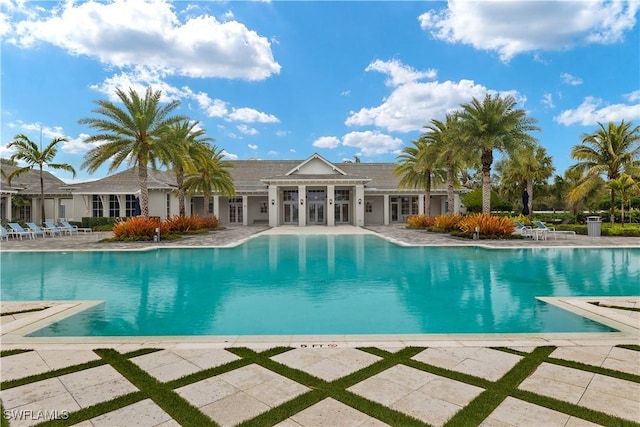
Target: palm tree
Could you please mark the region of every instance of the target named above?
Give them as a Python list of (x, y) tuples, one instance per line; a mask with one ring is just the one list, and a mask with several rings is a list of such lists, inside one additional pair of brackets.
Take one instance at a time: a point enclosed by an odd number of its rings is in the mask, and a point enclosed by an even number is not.
[(490, 213), (491, 171), (494, 150), (504, 153), (509, 153), (522, 144), (532, 143), (534, 139), (527, 132), (540, 129), (536, 126), (537, 120), (527, 117), (525, 110), (515, 108), (517, 103), (512, 96), (503, 97), (499, 95), (493, 96), (487, 94), (482, 103), (475, 98), (469, 103), (461, 105), (462, 109), (460, 113), (465, 136), (473, 151), (479, 152), (482, 166), (482, 194), (483, 200), (482, 204), (484, 213)]
[(204, 129), (196, 129), (199, 123), (195, 122), (190, 123), (186, 120), (175, 123), (168, 127), (167, 131), (164, 136), (167, 141), (178, 145), (181, 149), (182, 154), (171, 158), (167, 159), (167, 163), (172, 166), (176, 174), (176, 178), (180, 216), (185, 216), (186, 212), (185, 205), (185, 195), (184, 184), (185, 172), (195, 172), (195, 165), (200, 157), (208, 155), (208, 150), (209, 146), (207, 142), (215, 140), (210, 137), (205, 137), (206, 133)]
[(435, 170), (437, 154), (432, 143), (431, 146), (423, 136), (417, 140), (412, 141), (413, 146), (405, 146), (398, 157), (399, 164), (395, 168), (393, 174), (401, 177), (399, 184), (399, 188), (425, 188), (425, 215), (431, 216), (431, 205), (430, 200), (432, 180), (443, 181), (441, 170)]
[(451, 215), (455, 212), (455, 196), (454, 189), (457, 179), (456, 180), (457, 173), (464, 169), (473, 162), (468, 151), (464, 150), (465, 140), (460, 128), (459, 114), (447, 114), (444, 122), (435, 119), (431, 120), (431, 124), (425, 127), (427, 130), (423, 136), (428, 143), (434, 145), (433, 149), (437, 153), (436, 163), (444, 166), (446, 173), (447, 199), (447, 213)]
[(640, 188), (636, 182), (634, 181), (632, 177), (625, 173), (623, 173), (620, 177), (615, 180), (609, 182), (608, 187), (620, 193), (621, 201), (621, 222), (624, 227), (624, 204), (630, 199), (631, 195), (639, 192)]
[(545, 183), (554, 171), (551, 158), (543, 147), (536, 144), (537, 145), (524, 145), (516, 149), (512, 154), (510, 158), (503, 159), (496, 165), (496, 169), (500, 172), (503, 185), (511, 195), (511, 196), (522, 193), (522, 186), (526, 189), (528, 196), (528, 206), (527, 204), (528, 217), (531, 218), (533, 210), (534, 184), (541, 184)]
[(70, 172), (74, 178), (76, 174), (75, 170), (70, 164), (64, 163), (52, 163), (58, 151), (57, 143), (68, 141), (64, 138), (55, 138), (41, 151), (36, 143), (32, 142), (25, 134), (19, 134), (15, 136), (13, 141), (7, 145), (7, 148), (17, 147), (17, 152), (10, 157), (10, 161), (22, 160), (27, 163), (27, 166), (15, 169), (7, 175), (7, 181), (10, 186), (13, 179), (28, 171), (33, 170), (37, 165), (39, 169), (40, 189), (41, 222), (45, 221), (44, 190), (43, 168), (46, 164), (47, 168), (63, 170)]
[[(579, 161), (568, 169), (578, 171), (583, 175), (580, 182), (571, 192), (570, 198), (577, 199), (594, 185), (591, 181), (605, 175), (608, 182), (618, 179), (622, 174), (635, 175), (640, 167), (640, 126), (632, 127), (632, 123), (623, 120), (618, 124), (609, 121), (607, 126), (598, 123), (599, 128), (595, 132), (583, 135), (582, 144), (574, 146), (571, 151), (571, 157)], [(610, 186), (610, 222), (614, 223), (615, 195), (616, 189)]]
[(159, 160), (161, 162), (181, 157), (180, 146), (164, 138), (167, 128), (173, 124), (187, 119), (182, 116), (169, 116), (180, 105), (180, 101), (175, 100), (165, 105), (160, 105), (161, 91), (153, 91), (149, 86), (143, 99), (131, 88), (128, 93), (116, 88), (116, 94), (124, 105), (124, 109), (106, 100), (95, 101), (100, 106), (92, 112), (102, 115), (102, 118), (86, 118), (79, 120), (79, 124), (86, 124), (99, 132), (84, 141), (101, 143), (86, 154), (82, 167), (93, 173), (103, 164), (110, 161), (109, 172), (115, 171), (126, 159), (130, 165), (137, 166), (140, 191), (141, 213), (145, 218), (149, 216), (148, 174), (147, 169), (150, 164), (155, 169)]
[(207, 156), (198, 156), (195, 160), (197, 172), (188, 174), (185, 179), (184, 184), (185, 191), (191, 196), (201, 193), (204, 197), (204, 204), (205, 210), (208, 216), (209, 198), (217, 192), (227, 196), (233, 196), (235, 192), (234, 182), (229, 170), (233, 166), (228, 162), (223, 159), (224, 155), (222, 150), (218, 150), (216, 146), (207, 146)]

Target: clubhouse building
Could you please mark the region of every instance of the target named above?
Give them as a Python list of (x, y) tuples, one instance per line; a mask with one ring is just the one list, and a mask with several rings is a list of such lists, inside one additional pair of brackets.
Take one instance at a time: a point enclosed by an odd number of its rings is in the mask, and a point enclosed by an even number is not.
[[(215, 195), (209, 199), (208, 207), (204, 205), (205, 197), (196, 195), (186, 199), (186, 213), (201, 216), (212, 214), (219, 218), (222, 225), (268, 225), (273, 227), (283, 225), (307, 226), (312, 225), (335, 226), (346, 224), (358, 226), (403, 223), (409, 216), (426, 212), (424, 189), (399, 189), (399, 177), (394, 176), (395, 163), (331, 163), (317, 153), (304, 160), (247, 160), (229, 161), (236, 192), (234, 197)], [(83, 217), (135, 217), (139, 192), (137, 168), (132, 168), (95, 181), (67, 184), (45, 171), (45, 219), (56, 221), (62, 218), (72, 221), (81, 221)], [(33, 170), (19, 177), (9, 186), (4, 177), (0, 178), (0, 214), (3, 219), (41, 222), (39, 171)], [(178, 214), (177, 184), (173, 172), (149, 170), (148, 178), (149, 198), (149, 214), (164, 219)], [(431, 215), (438, 215), (447, 212), (447, 197), (445, 187), (431, 190)], [(461, 211), (460, 192), (456, 190), (454, 212)], [(13, 167), (3, 165), (7, 174)]]

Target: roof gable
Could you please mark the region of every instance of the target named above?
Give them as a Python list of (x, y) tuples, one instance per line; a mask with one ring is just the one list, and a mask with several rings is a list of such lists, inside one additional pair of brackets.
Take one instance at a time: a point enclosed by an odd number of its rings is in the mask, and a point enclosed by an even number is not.
[(346, 173), (315, 152), (313, 155), (298, 165), (293, 169), (286, 173), (286, 176), (293, 175), (346, 175)]

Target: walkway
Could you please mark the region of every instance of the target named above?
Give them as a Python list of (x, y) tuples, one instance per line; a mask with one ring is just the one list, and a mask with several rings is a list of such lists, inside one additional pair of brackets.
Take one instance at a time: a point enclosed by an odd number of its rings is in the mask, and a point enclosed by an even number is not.
[[(12, 426), (33, 425), (58, 417), (52, 425), (108, 426), (243, 425), (316, 426), (448, 425), (537, 426), (640, 425), (640, 297), (603, 299), (599, 307), (577, 299), (562, 302), (577, 310), (588, 308), (591, 314), (624, 324), (623, 333), (606, 334), (488, 335), (447, 336), (249, 337), (97, 338), (23, 338), (19, 332), (25, 326), (60, 315), (78, 303), (48, 302), (2, 303), (2, 357), (0, 361), (2, 413)], [(231, 246), (266, 230), (262, 227), (241, 227), (208, 234), (186, 237), (174, 242), (113, 244), (98, 242), (109, 233), (97, 233), (68, 237), (2, 242), (0, 250), (101, 250), (180, 246)], [(598, 246), (640, 246), (640, 238), (592, 238), (581, 236), (544, 241), (487, 241), (471, 242), (399, 227), (371, 227), (367, 230), (353, 227), (309, 227), (304, 232), (377, 233), (403, 244), (465, 245), (473, 243), (495, 247)], [(266, 233), (296, 232), (300, 229), (277, 228)]]

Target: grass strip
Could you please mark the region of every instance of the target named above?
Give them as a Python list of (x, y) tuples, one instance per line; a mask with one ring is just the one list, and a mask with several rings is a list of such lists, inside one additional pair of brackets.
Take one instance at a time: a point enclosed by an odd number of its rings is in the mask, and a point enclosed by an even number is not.
[(548, 363), (579, 370), (603, 375), (633, 382), (640, 383), (640, 375), (638, 375), (622, 371), (618, 371), (593, 365), (585, 364), (580, 362), (549, 357), (547, 360)]
[(446, 427), (477, 425), (481, 424), (518, 386), (521, 382), (534, 372), (537, 368), (556, 347), (538, 347), (514, 365), (514, 367), (510, 370), (496, 382), (489, 382), (482, 393), (459, 411), (445, 424)]
[(2, 357), (14, 355), (29, 352), (34, 350), (30, 349), (12, 349), (10, 350), (4, 350), (0, 351), (0, 357)]
[(512, 397), (540, 406), (572, 416), (581, 419), (604, 426), (628, 427), (635, 426), (639, 426), (640, 424), (635, 422), (577, 405), (550, 397), (523, 390), (517, 389), (511, 393)]
[(423, 350), (422, 348), (406, 348), (395, 354), (376, 349), (366, 349), (373, 354), (373, 350), (382, 355), (382, 359), (358, 371), (330, 382), (272, 360), (273, 355), (282, 353), (283, 351), (277, 352), (270, 350), (260, 353), (244, 348), (228, 349), (241, 357), (307, 387), (312, 390), (240, 424), (243, 427), (273, 425), (283, 421), (317, 403), (330, 397), (368, 415), (378, 419), (391, 425), (412, 427), (426, 425), (420, 421), (403, 413), (357, 395), (347, 390), (347, 388), (363, 380), (379, 373), (409, 358)]
[(1, 401), (0, 402), (0, 409), (1, 413), (0, 418), (0, 427), (9, 427), (10, 425), (5, 413), (4, 408), (4, 407)]
[(114, 399), (104, 402), (99, 403), (83, 409), (69, 413), (69, 417), (65, 419), (59, 419), (51, 420), (38, 424), (38, 427), (62, 427), (71, 426), (82, 422), (122, 408), (137, 403), (149, 397), (146, 394), (140, 391), (138, 391), (114, 398)]
[(143, 348), (145, 349), (140, 349), (132, 351), (125, 353), (121, 353), (125, 358), (129, 359), (140, 356), (148, 354), (151, 354), (160, 351), (162, 351), (162, 349), (154, 348)]
[(28, 384), (31, 384), (36, 382), (69, 374), (104, 365), (104, 364), (108, 363), (103, 360), (94, 360), (85, 363), (45, 372), (26, 377), (13, 380), (3, 381), (0, 385), (0, 389), (8, 389)]
[(51, 307), (38, 307), (40, 308), (36, 308), (21, 310), (10, 312), (1, 313), (0, 316), (6, 316), (20, 314), (42, 311), (47, 309)]
[(150, 398), (177, 422), (183, 426), (217, 426), (214, 422), (197, 408), (179, 395), (170, 387), (154, 378), (134, 363), (113, 349), (100, 349), (94, 351), (99, 355), (133, 384)]
[(640, 351), (640, 345), (636, 345), (628, 344), (626, 345), (618, 345), (615, 347), (636, 351)]

